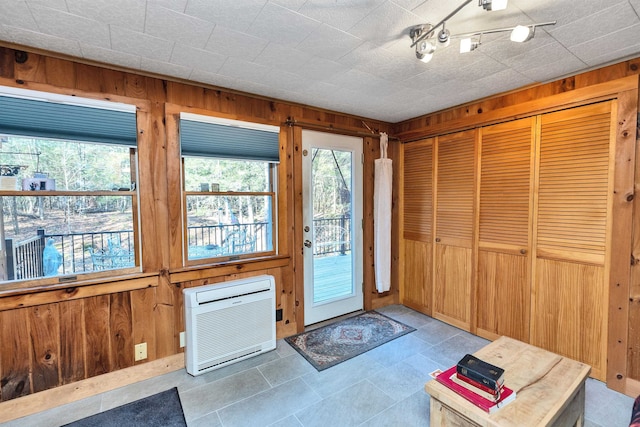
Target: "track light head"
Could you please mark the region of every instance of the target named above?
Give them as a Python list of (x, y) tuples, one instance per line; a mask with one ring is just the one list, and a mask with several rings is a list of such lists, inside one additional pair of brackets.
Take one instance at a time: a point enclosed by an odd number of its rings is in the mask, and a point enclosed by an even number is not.
[(480, 44), (480, 40), (478, 39), (466, 38), (462, 38), (460, 44), (460, 53), (467, 53), (472, 51), (478, 48)]
[(479, 0), (479, 6), (482, 6), (485, 10), (489, 11), (493, 11), (502, 10), (506, 9), (508, 2), (508, 0)]
[(430, 40), (423, 40), (416, 45), (416, 57), (423, 62), (427, 63), (431, 60), (435, 51), (436, 45)]
[(444, 25), (442, 29), (438, 34), (437, 37), (437, 41), (439, 45), (445, 47), (449, 45), (450, 43), (450, 31), (444, 28)]
[(433, 26), (430, 24), (424, 24), (410, 28), (410, 36), (415, 46), (415, 53), (417, 58), (421, 61), (427, 63), (432, 59), (436, 46), (435, 40), (432, 38), (433, 34)]
[(529, 26), (517, 25), (512, 31), (510, 36), (510, 40), (514, 42), (526, 42), (530, 40), (534, 37), (535, 30), (535, 26)]

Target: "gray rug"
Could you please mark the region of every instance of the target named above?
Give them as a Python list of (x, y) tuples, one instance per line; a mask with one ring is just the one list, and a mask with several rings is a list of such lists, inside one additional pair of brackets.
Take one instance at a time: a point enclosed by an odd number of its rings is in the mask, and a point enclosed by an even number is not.
[(375, 311), (370, 311), (300, 334), (285, 338), (285, 340), (319, 371), (329, 368), (399, 337), (414, 331), (415, 329)]
[(66, 425), (76, 427), (118, 427), (125, 426), (140, 427), (155, 426), (178, 427), (186, 427), (186, 423), (177, 389), (175, 387), (165, 391), (94, 415)]

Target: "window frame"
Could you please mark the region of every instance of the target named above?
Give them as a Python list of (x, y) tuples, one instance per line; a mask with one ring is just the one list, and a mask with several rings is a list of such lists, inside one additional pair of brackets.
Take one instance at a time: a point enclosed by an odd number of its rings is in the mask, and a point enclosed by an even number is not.
[[(222, 160), (246, 160), (232, 157), (225, 154), (221, 156), (189, 153), (185, 155), (182, 152), (180, 136), (180, 123), (182, 119), (235, 127), (243, 127), (247, 129), (262, 130), (270, 129), (277, 136), (276, 141), (281, 138), (281, 127), (268, 122), (260, 122), (253, 119), (245, 120), (236, 116), (231, 117), (212, 115), (211, 112), (198, 109), (189, 109), (171, 104), (166, 104), (167, 128), (168, 134), (176, 135), (175, 146), (170, 141), (169, 146), (170, 152), (175, 152), (179, 160), (180, 217), (182, 223), (180, 230), (182, 237), (180, 245), (180, 266), (185, 267), (201, 267), (216, 264), (225, 264), (230, 262), (245, 261), (275, 257), (279, 255), (279, 230), (278, 209), (279, 205), (278, 196), (280, 174), (279, 170), (280, 154), (279, 143), (275, 150), (278, 154), (278, 161), (259, 158), (251, 160), (267, 163), (269, 168), (269, 191), (261, 192), (215, 191), (187, 191), (186, 186), (184, 157), (207, 158)], [(187, 196), (224, 196), (267, 196), (271, 198), (271, 250), (246, 253), (189, 259), (188, 254), (189, 242), (187, 214)]]
[[(234, 261), (245, 260), (274, 256), (278, 254), (277, 241), (277, 173), (277, 164), (264, 161), (268, 163), (269, 173), (269, 191), (261, 192), (219, 191), (188, 191), (185, 187), (186, 178), (185, 180), (184, 156), (181, 157), (182, 173), (182, 195), (183, 243), (182, 247), (183, 255), (183, 263), (187, 266), (197, 266), (214, 263), (222, 263)], [(244, 197), (259, 196), (267, 196), (271, 198), (271, 225), (272, 229), (271, 236), (271, 246), (272, 250), (237, 254), (223, 255), (190, 259), (188, 258), (189, 240), (187, 212), (187, 196), (219, 197), (222, 196)], [(210, 159), (222, 159), (213, 157)]]
[[(85, 144), (117, 145), (128, 148), (129, 176), (132, 187), (128, 190), (48, 190), (30, 191), (21, 189), (0, 191), (0, 197), (78, 197), (87, 196), (130, 197), (131, 203), (132, 260), (134, 265), (125, 267), (100, 270), (73, 272), (51, 276), (5, 280), (0, 281), (0, 292), (17, 291), (21, 289), (45, 288), (57, 285), (73, 285), (79, 283), (91, 283), (96, 280), (108, 277), (123, 276), (142, 273), (142, 245), (140, 220), (141, 214), (140, 210), (139, 175), (139, 145), (138, 132), (140, 116), (138, 112), (148, 110), (145, 103), (134, 103), (123, 97), (108, 101), (98, 98), (92, 98), (81, 93), (76, 96), (60, 94), (54, 92), (38, 91), (6, 86), (0, 86), (0, 96), (28, 99), (56, 104), (66, 104), (82, 107), (131, 113), (135, 124), (135, 146), (125, 143), (121, 144), (72, 138), (49, 137), (41, 135), (30, 135), (29, 131), (21, 132), (7, 132), (2, 134), (17, 137), (22, 137), (53, 141), (57, 140)], [(7, 248), (3, 239), (0, 243), (0, 250), (4, 256)]]

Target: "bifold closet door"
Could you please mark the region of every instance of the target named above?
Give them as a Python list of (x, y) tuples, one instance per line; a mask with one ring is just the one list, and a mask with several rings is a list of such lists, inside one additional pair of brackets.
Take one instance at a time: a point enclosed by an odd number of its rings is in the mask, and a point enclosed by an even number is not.
[(615, 103), (610, 101), (542, 115), (540, 119), (538, 165), (538, 196), (535, 208), (533, 281), (531, 325), (531, 340), (533, 344), (592, 366), (591, 376), (605, 380), (606, 366), (608, 300), (607, 284), (608, 264), (606, 256), (610, 242), (609, 217), (612, 187), (612, 154), (614, 150), (612, 115)]
[(530, 284), (531, 212), (533, 192), (533, 169), (534, 153), (533, 146), (536, 118), (533, 117), (482, 128), (480, 142), (479, 203), (477, 291), (477, 334), (492, 339), (505, 335), (522, 341), (529, 342)]
[(403, 165), (401, 191), (401, 223), (402, 227), (401, 246), (403, 265), (401, 283), (401, 299), (403, 304), (425, 313), (431, 314), (433, 246), (433, 138), (404, 144), (402, 150)]
[(471, 325), (471, 288), (473, 276), (473, 250), (475, 187), (475, 152), (477, 129), (436, 137), (436, 184), (435, 189), (436, 211), (434, 257), (433, 316), (463, 329), (469, 330)]

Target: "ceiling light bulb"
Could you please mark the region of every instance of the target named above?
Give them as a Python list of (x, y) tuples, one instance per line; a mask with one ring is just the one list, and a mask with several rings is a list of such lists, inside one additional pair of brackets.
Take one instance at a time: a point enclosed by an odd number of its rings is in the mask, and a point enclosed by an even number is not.
[(450, 43), (450, 31), (443, 28), (438, 34), (437, 39), (438, 40), (438, 44), (444, 47), (448, 46)]
[(428, 40), (422, 40), (417, 47), (417, 51), (424, 54), (432, 54), (435, 50), (436, 46), (432, 41)]
[(426, 63), (431, 60), (435, 51), (436, 45), (432, 41), (428, 40), (422, 40), (416, 47), (416, 57), (421, 61)]
[(529, 40), (533, 37), (534, 31), (534, 27), (518, 25), (512, 30), (510, 38), (512, 42), (525, 42)]
[(424, 53), (416, 52), (416, 57), (421, 61), (425, 63), (428, 63), (433, 57), (433, 53)]
[(508, 0), (492, 0), (491, 3), (491, 10), (495, 11), (498, 10), (503, 10), (507, 8)]

